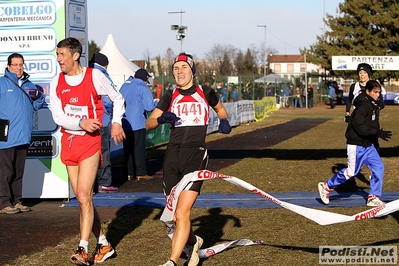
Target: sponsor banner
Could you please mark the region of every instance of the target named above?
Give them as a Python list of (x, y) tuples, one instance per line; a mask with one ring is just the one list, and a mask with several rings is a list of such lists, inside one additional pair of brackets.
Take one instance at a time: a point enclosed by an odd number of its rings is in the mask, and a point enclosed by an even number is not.
[(152, 147), (158, 144), (165, 143), (169, 141), (170, 135), (170, 125), (168, 124), (162, 124), (155, 129), (153, 130), (147, 130), (146, 133), (146, 142), (145, 146), (148, 147)]
[(46, 1), (30, 2), (24, 1), (20, 2), (14, 1), (8, 1), (8, 3), (0, 3), (0, 23), (2, 27), (11, 26), (29, 26), (29, 27), (37, 25), (50, 25), (55, 23), (56, 17), (56, 8), (55, 4), (51, 1)]
[(278, 110), (276, 106), (276, 97), (272, 96), (273, 97), (265, 97), (261, 100), (256, 100), (254, 101), (255, 115), (255, 119), (256, 121), (260, 121), (266, 118), (267, 114), (270, 112)]
[(219, 120), (215, 111), (211, 108), (210, 109), (208, 123), (207, 130), (207, 134), (209, 134), (213, 132), (217, 132), (218, 130)]
[(51, 28), (38, 28), (34, 29), (5, 30), (0, 30), (0, 44), (2, 53), (13, 52), (51, 52), (55, 50), (56, 44), (57, 39), (55, 30)]
[[(241, 117), (240, 119), (241, 113), (238, 107), (240, 103), (236, 102), (229, 102), (227, 103), (222, 103), (225, 107), (228, 114), (228, 117), (229, 123), (232, 127), (240, 125)], [(208, 122), (207, 133), (208, 134), (215, 132), (218, 132), (218, 128), (220, 121), (215, 111), (211, 108), (210, 109)]]
[(397, 246), (319, 246), (319, 264), (346, 264), (369, 264), (373, 265), (384, 264), (384, 265), (391, 264), (397, 265), (398, 260), (397, 257)]
[(252, 100), (243, 100), (238, 102), (238, 108), (240, 111), (241, 116), (240, 117), (240, 122), (243, 123), (244, 123), (256, 120), (255, 119), (254, 101)]
[(68, 20), (70, 28), (71, 27), (80, 28), (84, 28), (87, 26), (86, 23), (86, 10), (84, 5), (78, 5), (70, 3), (68, 7), (69, 20)]
[(399, 56), (332, 56), (332, 70), (356, 70), (359, 63), (366, 63), (371, 65), (374, 71), (383, 70), (399, 70)]
[[(259, 189), (247, 182), (235, 177), (226, 175), (219, 173), (206, 170), (201, 170), (186, 174), (180, 182), (172, 189), (161, 217), (160, 220), (164, 222), (167, 234), (172, 240), (175, 229), (175, 224), (173, 220), (174, 215), (178, 201), (179, 196), (182, 191), (190, 188), (193, 182), (198, 181), (203, 181), (215, 179), (221, 179), (246, 189), (270, 201), (317, 223), (320, 225), (328, 225), (353, 221), (357, 221), (377, 217), (382, 217), (399, 210), (399, 199), (377, 207), (349, 216), (326, 211), (308, 208), (282, 201)], [(216, 250), (214, 245), (213, 247), (207, 249), (213, 249), (215, 254), (224, 250)], [(207, 251), (199, 251), (199, 253), (204, 253)]]
[[(40, 55), (24, 55), (24, 71), (28, 73), (32, 78), (37, 79), (42, 79), (51, 78), (55, 76), (57, 72), (57, 61), (54, 55), (50, 54), (44, 54)], [(0, 75), (4, 75), (4, 71), (7, 65), (8, 54), (7, 56), (0, 56)]]
[[(56, 46), (58, 42), (66, 37), (77, 37), (83, 45), (83, 52), (80, 60), (83, 65), (87, 65), (88, 42), (87, 37), (87, 0), (26, 0), (0, 1), (0, 75), (3, 75), (7, 62), (7, 57), (14, 52), (21, 53), (25, 60), (24, 69), (30, 76), (30, 80), (35, 84), (41, 86), (46, 96), (46, 103), (49, 103), (49, 85), (52, 78), (60, 71), (56, 58)], [(65, 165), (61, 162), (59, 154), (60, 146), (60, 129), (53, 121), (50, 109), (44, 108), (34, 113), (34, 128), (25, 166), (22, 195), (26, 198), (68, 198), (74, 196), (69, 183)]]
[[(232, 127), (240, 125), (240, 113), (238, 107), (238, 102), (226, 102), (228, 103), (223, 103), (223, 104), (225, 107), (228, 114), (228, 117), (229, 123)], [(211, 109), (213, 110), (212, 107)], [(220, 122), (219, 120), (218, 122)]]
[(51, 135), (32, 135), (31, 140), (31, 142), (27, 152), (27, 159), (48, 158), (53, 158), (57, 156), (58, 154), (58, 146), (54, 144), (58, 141), (56, 140), (55, 136)]
[(28, 55), (24, 56), (24, 71), (31, 75), (36, 79), (42, 79), (51, 78), (55, 76), (57, 71), (57, 61), (55, 56), (51, 54), (46, 54), (48, 55)]

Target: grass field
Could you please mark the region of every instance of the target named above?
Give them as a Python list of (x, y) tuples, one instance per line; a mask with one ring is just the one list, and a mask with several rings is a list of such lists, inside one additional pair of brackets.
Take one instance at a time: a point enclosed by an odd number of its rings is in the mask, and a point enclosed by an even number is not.
[[(205, 261), (201, 261), (201, 265), (318, 265), (320, 245), (348, 245), (352, 246), (365, 245), (391, 245), (395, 246), (399, 245), (398, 228), (399, 214), (395, 213), (382, 218), (325, 226), (321, 226), (305, 218), (285, 209), (209, 209), (195, 208), (192, 213), (193, 225), (196, 233), (204, 238), (204, 248), (230, 240), (244, 238), (264, 241), (264, 245), (248, 247), (238, 247), (218, 254)], [(231, 166), (219, 171), (224, 174), (233, 175), (250, 183), (268, 193), (298, 191), (316, 191), (318, 182), (327, 180), (336, 170), (346, 166), (346, 154), (344, 133), (347, 124), (343, 122), (344, 106), (339, 106), (333, 110), (323, 105), (310, 109), (282, 109), (272, 113), (263, 121), (233, 128), (233, 134), (238, 134), (281, 123), (297, 118), (330, 118), (327, 122), (274, 146), (263, 149), (254, 157), (246, 158)], [(120, 217), (103, 223), (109, 240), (116, 248), (118, 254), (116, 258), (107, 261), (104, 265), (156, 265), (164, 263), (168, 258), (170, 251), (170, 241), (165, 233), (163, 224), (158, 220), (163, 210), (141, 207), (134, 207)], [(399, 191), (397, 171), (399, 164), (399, 125), (397, 117), (399, 106), (387, 106), (381, 113), (380, 121), (383, 128), (394, 132), (390, 142), (380, 141), (381, 148), (380, 152), (385, 166), (384, 191)], [(78, 235), (66, 239), (54, 247), (47, 247), (39, 253), (20, 257), (10, 265), (69, 265), (68, 256), (78, 240)], [(202, 193), (247, 193), (243, 189), (221, 180), (204, 182)], [(342, 189), (352, 191), (369, 189), (368, 178), (369, 170), (362, 168), (362, 173)], [(367, 209), (366, 205), (352, 208), (322, 208), (325, 210), (342, 214), (351, 215)], [(216, 133), (207, 137), (208, 142), (226, 136)], [(178, 265), (183, 265), (185, 261), (182, 257)], [(95, 246), (91, 241), (90, 246)]]

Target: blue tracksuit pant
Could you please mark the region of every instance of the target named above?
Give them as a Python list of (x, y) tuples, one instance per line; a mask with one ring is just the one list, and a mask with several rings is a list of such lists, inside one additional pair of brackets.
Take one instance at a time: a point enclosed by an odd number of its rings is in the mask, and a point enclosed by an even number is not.
[(330, 189), (334, 189), (351, 178), (357, 175), (360, 171), (363, 164), (364, 164), (372, 171), (372, 175), (370, 181), (370, 195), (381, 196), (382, 192), (382, 188), (384, 175), (384, 165), (377, 151), (373, 145), (366, 147), (348, 144), (347, 145), (347, 149), (348, 167), (340, 170), (334, 176), (327, 180), (327, 184)]

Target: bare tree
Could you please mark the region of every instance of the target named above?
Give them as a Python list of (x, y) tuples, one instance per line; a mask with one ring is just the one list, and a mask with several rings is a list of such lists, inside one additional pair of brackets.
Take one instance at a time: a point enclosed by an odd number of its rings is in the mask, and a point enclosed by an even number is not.
[(172, 66), (174, 59), (176, 56), (172, 49), (171, 48), (167, 48), (166, 52), (164, 56), (164, 60), (163, 61), (167, 63), (165, 64), (163, 64), (162, 68), (164, 72), (167, 75), (171, 75), (172, 73)]
[(231, 45), (227, 45), (215, 44), (214, 45), (210, 51), (205, 55), (207, 62), (212, 69), (217, 75), (219, 71), (220, 71), (223, 60), (226, 60), (225, 56), (226, 54), (229, 59), (230, 63), (232, 64), (237, 53), (237, 48)]
[(149, 49), (146, 49), (143, 55), (143, 57), (145, 60), (149, 60), (151, 57), (151, 53)]
[(208, 66), (212, 69), (212, 71), (218, 72), (219, 68), (220, 70), (220, 65), (222, 61), (223, 57), (223, 46), (220, 44), (214, 44), (214, 45), (208, 53), (206, 53), (205, 58), (207, 61)]
[(258, 47), (257, 48), (254, 44), (250, 44), (249, 48), (248, 48), (252, 56), (253, 60), (257, 66), (265, 64), (264, 63), (263, 58), (259, 55), (261, 55), (261, 52)]

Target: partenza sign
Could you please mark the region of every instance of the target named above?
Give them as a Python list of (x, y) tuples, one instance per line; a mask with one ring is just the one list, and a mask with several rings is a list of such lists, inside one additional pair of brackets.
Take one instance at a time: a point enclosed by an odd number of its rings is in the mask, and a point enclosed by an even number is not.
[(370, 64), (375, 71), (382, 70), (399, 70), (399, 56), (332, 56), (332, 70), (356, 70), (359, 63), (366, 63)]

